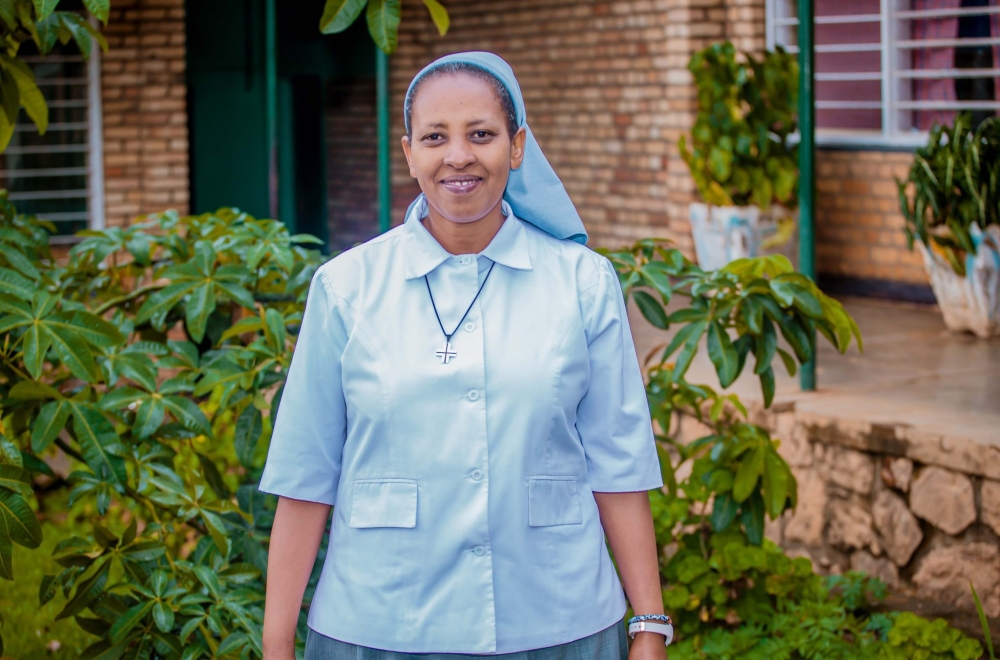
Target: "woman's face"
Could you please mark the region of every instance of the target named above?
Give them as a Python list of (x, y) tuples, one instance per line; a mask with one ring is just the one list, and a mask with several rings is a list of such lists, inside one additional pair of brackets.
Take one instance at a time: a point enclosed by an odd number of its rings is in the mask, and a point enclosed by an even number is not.
[(457, 223), (470, 223), (481, 219), (500, 204), (511, 170), (520, 167), (524, 149), (525, 131), (520, 128), (512, 140), (507, 133), (506, 122), (499, 99), (490, 84), (475, 76), (460, 73), (436, 76), (426, 80), (419, 87), (411, 109), (411, 136), (404, 136), (402, 142), (411, 175), (416, 178), (432, 210), (445, 219)]

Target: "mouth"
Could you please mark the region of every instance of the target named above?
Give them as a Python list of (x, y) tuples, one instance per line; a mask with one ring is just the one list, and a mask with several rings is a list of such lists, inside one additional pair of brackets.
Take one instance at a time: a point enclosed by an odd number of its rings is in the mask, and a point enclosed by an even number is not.
[(483, 181), (482, 177), (478, 177), (469, 175), (457, 175), (446, 177), (439, 182), (446, 191), (459, 195), (469, 194), (480, 186)]

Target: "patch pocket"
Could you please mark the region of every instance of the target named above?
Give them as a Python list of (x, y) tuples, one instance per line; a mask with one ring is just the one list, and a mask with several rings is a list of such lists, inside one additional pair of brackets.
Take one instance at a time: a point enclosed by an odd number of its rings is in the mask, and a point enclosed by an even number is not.
[(349, 523), (350, 528), (392, 527), (415, 528), (417, 509), (417, 481), (408, 479), (388, 478), (386, 479), (365, 479), (355, 480), (353, 485), (352, 506)]
[(528, 495), (529, 527), (575, 524), (582, 524), (582, 514), (576, 478), (571, 476), (537, 476), (528, 478)]

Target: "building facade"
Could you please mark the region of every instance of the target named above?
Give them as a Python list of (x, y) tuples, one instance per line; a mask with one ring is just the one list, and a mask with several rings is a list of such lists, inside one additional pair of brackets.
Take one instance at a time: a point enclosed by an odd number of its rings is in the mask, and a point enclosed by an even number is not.
[[(173, 208), (184, 214), (234, 204), (258, 216), (277, 215), (297, 230), (319, 234), (333, 250), (348, 247), (377, 233), (375, 54), (361, 20), (349, 33), (322, 37), (317, 28), (323, 0), (291, 4), (256, 0), (115, 0), (105, 32), (110, 51), (68, 73), (36, 64), (36, 73), (81, 89), (65, 91), (67, 107), (86, 107), (86, 113), (40, 142), (27, 125), (6, 158), (5, 182), (15, 201), (63, 223), (65, 235), (81, 227), (122, 226), (141, 214)], [(404, 3), (398, 50), (389, 60), (391, 174), (394, 223), (417, 192), (400, 149), (402, 96), (414, 72), (439, 55), (467, 49), (492, 50), (510, 61), (521, 83), (533, 131), (579, 209), (595, 245), (614, 246), (649, 236), (668, 238), (692, 255), (688, 206), (698, 195), (676, 145), (694, 121), (697, 97), (686, 65), (694, 52), (714, 42), (731, 39), (740, 50), (756, 52), (779, 44), (794, 49), (794, 1), (772, 0), (497, 0), (450, 3), (451, 30), (441, 38), (420, 3)], [(996, 0), (817, 0), (818, 120), (816, 251), (821, 280), (831, 290), (928, 300), (930, 294), (921, 259), (906, 247), (895, 178), (904, 177), (927, 124), (971, 103), (981, 109), (997, 107), (994, 81), (971, 102), (951, 79), (966, 33), (994, 54), (1000, 50)], [(39, 149), (84, 152), (69, 168), (52, 156), (32, 165), (30, 154)], [(992, 2), (970, 34), (966, 3)], [(75, 208), (46, 209), (38, 199), (53, 195), (77, 199)], [(25, 174), (32, 166), (50, 173)], [(1000, 70), (992, 61), (977, 66)]]

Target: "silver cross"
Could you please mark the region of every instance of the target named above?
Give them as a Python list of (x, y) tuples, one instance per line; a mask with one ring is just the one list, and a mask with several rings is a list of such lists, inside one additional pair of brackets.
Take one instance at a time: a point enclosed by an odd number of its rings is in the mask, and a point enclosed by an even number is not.
[(450, 350), (450, 342), (446, 341), (444, 346), (442, 350), (437, 351), (436, 354), (441, 360), (443, 364), (447, 364), (450, 359), (457, 356), (456, 352)]

